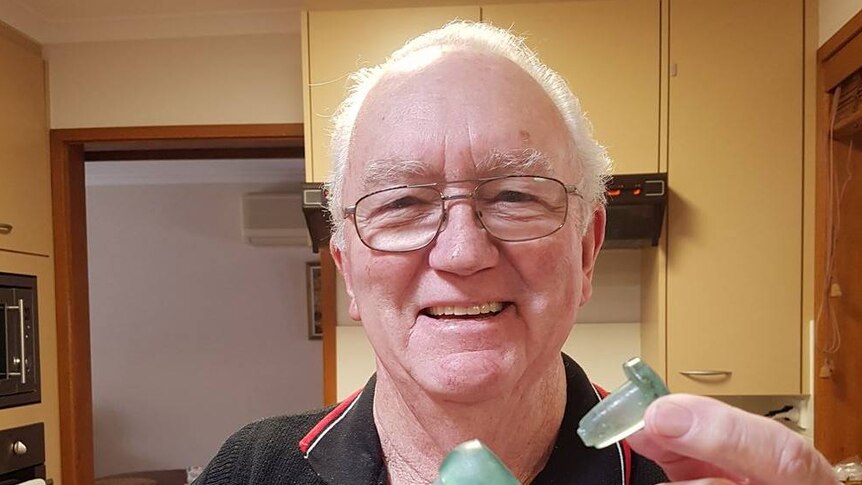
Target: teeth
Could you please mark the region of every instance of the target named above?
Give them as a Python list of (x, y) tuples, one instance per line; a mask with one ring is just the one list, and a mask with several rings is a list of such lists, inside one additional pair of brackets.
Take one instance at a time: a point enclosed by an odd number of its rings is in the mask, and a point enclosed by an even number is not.
[(437, 306), (429, 308), (428, 313), (433, 316), (452, 315), (458, 316), (467, 315), (477, 315), (500, 312), (503, 307), (503, 302), (488, 302), (481, 304), (463, 307), (461, 306)]

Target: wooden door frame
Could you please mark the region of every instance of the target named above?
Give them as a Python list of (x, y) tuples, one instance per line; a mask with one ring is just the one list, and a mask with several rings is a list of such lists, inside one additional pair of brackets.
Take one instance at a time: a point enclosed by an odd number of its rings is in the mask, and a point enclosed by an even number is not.
[[(225, 141), (272, 139), (303, 141), (303, 124), (244, 124), (63, 129), (51, 130), (50, 141), (56, 290), (61, 461), (62, 479), (66, 485), (91, 485), (94, 481), (92, 396), (85, 191), (84, 163), (86, 145), (96, 143), (122, 143), (218, 140)], [(328, 304), (323, 305), (324, 399), (330, 403), (335, 397), (335, 307), (334, 303), (335, 273), (329, 257), (323, 257), (322, 285), (332, 293)]]
[[(832, 95), (834, 88), (862, 67), (862, 14), (860, 11), (817, 50), (816, 126), (815, 212), (814, 309), (821, 308), (825, 296), (826, 248), (829, 244), (826, 221), (829, 206), (828, 195), (831, 182), (828, 173)], [(834, 379), (814, 378), (814, 444), (831, 462), (845, 458), (842, 450), (858, 448), (861, 439), (857, 436), (840, 432), (848, 426), (842, 419), (841, 409), (858, 407), (862, 402), (862, 398), (847, 387), (859, 379), (859, 369), (842, 368), (843, 376), (840, 383)], [(816, 350), (826, 347), (830, 338), (818, 312), (815, 316), (818, 320), (815, 336)], [(812, 363), (815, 375), (824, 364), (824, 354), (818, 350)]]

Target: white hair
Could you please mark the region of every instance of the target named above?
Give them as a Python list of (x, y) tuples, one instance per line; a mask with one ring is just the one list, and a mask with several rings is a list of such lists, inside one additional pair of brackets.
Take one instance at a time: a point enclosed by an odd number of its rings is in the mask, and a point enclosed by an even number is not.
[[(604, 147), (597, 143), (592, 134), (592, 127), (580, 107), (580, 103), (561, 76), (540, 61), (535, 53), (526, 46), (524, 38), (488, 24), (464, 21), (453, 21), (439, 29), (427, 32), (409, 41), (379, 65), (358, 70), (350, 76), (351, 86), (347, 96), (333, 116), (330, 148), (331, 172), (326, 187), (333, 234), (332, 239), (337, 248), (344, 249), (344, 216), (342, 196), (350, 146), (356, 120), (367, 95), (387, 73), (400, 68), (411, 61), (416, 54), (426, 48), (436, 48), (451, 51), (471, 51), (495, 54), (512, 61), (538, 82), (560, 112), (570, 133), (575, 161), (581, 165), (581, 180), (576, 184), (583, 199), (580, 221), (589, 221), (597, 205), (605, 203), (605, 185), (610, 172), (611, 162)], [(588, 224), (582, 224), (582, 230), (586, 231)]]

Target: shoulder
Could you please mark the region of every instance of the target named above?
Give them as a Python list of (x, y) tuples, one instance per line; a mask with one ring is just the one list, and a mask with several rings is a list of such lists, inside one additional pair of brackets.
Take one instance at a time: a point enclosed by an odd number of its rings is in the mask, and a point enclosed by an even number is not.
[(244, 485), (278, 483), (315, 484), (321, 483), (307, 462), (299, 447), (299, 441), (333, 408), (327, 408), (295, 415), (271, 417), (248, 424), (231, 436), (224, 444), (194, 485)]

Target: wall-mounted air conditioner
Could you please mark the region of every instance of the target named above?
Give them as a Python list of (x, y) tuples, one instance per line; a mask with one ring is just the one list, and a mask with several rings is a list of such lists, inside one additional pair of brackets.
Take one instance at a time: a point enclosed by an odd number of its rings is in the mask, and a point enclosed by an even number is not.
[(301, 193), (249, 193), (242, 196), (243, 213), (243, 238), (250, 244), (260, 246), (310, 246), (310, 239), (302, 209)]

